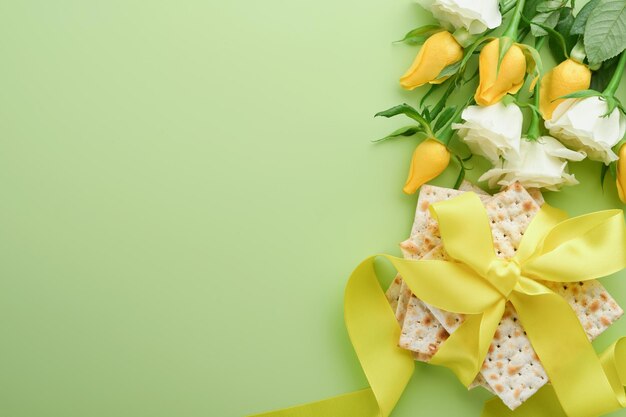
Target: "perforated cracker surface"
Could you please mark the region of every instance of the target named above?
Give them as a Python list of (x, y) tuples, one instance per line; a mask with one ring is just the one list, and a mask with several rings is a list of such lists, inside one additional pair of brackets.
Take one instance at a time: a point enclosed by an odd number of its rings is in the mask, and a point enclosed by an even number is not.
[(399, 347), (423, 354), (425, 358), (430, 358), (437, 350), (440, 344), (447, 339), (449, 335), (423, 303), (414, 296), (411, 296), (408, 305), (399, 343)]

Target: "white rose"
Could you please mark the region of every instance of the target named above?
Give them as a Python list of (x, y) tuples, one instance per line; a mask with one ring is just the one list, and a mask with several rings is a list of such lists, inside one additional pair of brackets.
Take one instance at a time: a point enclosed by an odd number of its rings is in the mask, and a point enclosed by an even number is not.
[(498, 27), (502, 21), (502, 17), (499, 10), (498, 0), (417, 0), (416, 2), (426, 9), (431, 11), (434, 17), (446, 26), (451, 26), (455, 29), (463, 27), (471, 34), (476, 34)]
[(510, 152), (519, 157), (519, 152), (523, 121), (523, 115), (519, 107), (514, 104), (505, 105), (500, 102), (489, 106), (469, 106), (462, 112), (462, 118), (465, 122), (461, 124), (453, 124), (453, 128), (458, 130), (458, 135), (468, 146), (473, 153), (483, 156), (495, 164), (503, 157), (507, 158)]
[(487, 180), (492, 189), (496, 184), (506, 186), (518, 181), (527, 188), (544, 188), (555, 191), (562, 185), (571, 185), (579, 183), (574, 176), (567, 172), (567, 160), (579, 161), (585, 158), (584, 153), (573, 151), (565, 147), (557, 140), (549, 136), (542, 136), (535, 141), (521, 140), (520, 156), (505, 160), (500, 167), (494, 168), (488, 171), (479, 178), (480, 181)]
[(610, 149), (622, 139), (626, 131), (626, 119), (619, 109), (614, 109), (608, 117), (604, 117), (608, 111), (608, 104), (596, 96), (580, 99), (568, 99), (561, 103), (554, 111), (551, 119), (546, 121), (545, 125), (553, 136), (561, 140), (564, 144), (573, 149), (585, 152), (590, 159), (603, 162), (607, 164), (618, 159), (617, 155)]

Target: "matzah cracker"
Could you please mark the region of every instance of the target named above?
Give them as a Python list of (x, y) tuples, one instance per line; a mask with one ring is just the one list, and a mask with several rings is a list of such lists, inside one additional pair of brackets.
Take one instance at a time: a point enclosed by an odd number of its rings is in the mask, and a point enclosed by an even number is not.
[(599, 335), (624, 314), (623, 310), (600, 283), (595, 280), (575, 283), (566, 283), (544, 282), (542, 283), (566, 299), (576, 313), (579, 318), (586, 318), (580, 322), (591, 341)]
[(408, 305), (399, 343), (400, 347), (422, 354), (429, 359), (437, 350), (440, 344), (448, 338), (449, 334), (433, 316), (426, 306), (418, 299), (414, 296), (411, 296)]
[[(388, 290), (388, 298), (391, 298), (390, 303), (395, 299), (396, 315), (402, 329), (399, 346), (412, 350), (417, 360), (428, 361), (437, 350), (440, 344), (450, 336), (436, 317), (425, 307), (424, 303), (411, 294), (410, 290), (398, 275)], [(423, 186), (418, 199), (418, 205), (413, 230), (429, 230), (420, 226), (420, 222), (429, 221), (430, 217), (428, 209), (430, 204), (460, 195), (463, 192), (448, 192), (449, 190), (431, 186)], [(445, 253), (441, 244), (429, 252), (429, 259), (445, 259)], [(467, 389), (472, 389), (478, 386), (482, 386), (488, 390), (493, 392), (479, 373), (476, 380)], [(419, 252), (404, 253), (406, 258), (419, 259)], [(438, 236), (438, 224), (434, 222), (436, 229), (433, 234)], [(419, 241), (419, 236), (413, 235), (414, 240)], [(484, 196), (491, 197), (484, 192), (483, 192)], [(397, 291), (398, 299), (394, 298)], [(476, 188), (469, 185), (471, 189)], [(399, 286), (397, 280), (401, 281)], [(435, 251), (440, 248), (439, 252)]]
[(481, 188), (474, 184), (464, 179), (459, 187), (459, 191), (463, 191), (465, 192), (472, 191), (479, 195), (489, 195), (488, 193)]
[(474, 381), (468, 386), (468, 390), (471, 390), (478, 387), (482, 387), (489, 391), (490, 392), (495, 395), (496, 394), (491, 387), (487, 384), (482, 375), (482, 374), (478, 373)]
[(412, 352), (413, 354), (413, 358), (416, 360), (423, 362), (428, 362), (430, 359), (430, 355), (427, 355), (416, 352)]
[(458, 196), (464, 193), (463, 191), (449, 189), (428, 185), (422, 185), (418, 199), (414, 221), (411, 233), (410, 238), (400, 244), (401, 249), (405, 258), (412, 259), (417, 259), (422, 257), (427, 253), (440, 244), (441, 240), (439, 235), (437, 222), (430, 217), (429, 210), (430, 205), (436, 202), (450, 199)]
[(401, 328), (404, 322), (405, 317), (411, 295), (411, 291), (404, 281), (402, 280), (400, 288), (399, 293), (396, 310), (396, 318), (398, 321)]
[[(511, 304), (507, 303), (505, 312), (497, 330), (482, 368), (481, 372), (487, 382), (509, 408), (515, 409), (549, 380), (518, 320), (516, 313)], [(539, 210), (539, 206), (535, 200), (519, 184), (514, 184), (495, 196), (485, 204), (491, 224), (496, 254), (502, 258), (509, 258), (514, 256), (521, 241), (523, 233)], [(547, 283), (568, 301), (577, 314), (589, 338), (593, 339), (624, 313), (617, 304), (597, 281), (589, 281), (581, 283), (565, 284)], [(462, 315), (447, 312), (428, 306), (447, 331), (452, 333), (459, 326), (463, 319)], [(446, 254), (443, 248), (435, 248), (423, 258), (439, 259)]]
[(541, 192), (540, 189), (534, 188), (530, 188), (526, 190), (540, 207), (541, 206), (545, 203), (545, 201)]
[[(464, 191), (443, 188), (430, 185), (422, 185), (418, 199), (414, 222), (412, 228), (410, 238), (401, 243), (400, 246), (404, 257), (410, 259), (419, 259), (425, 255), (440, 244), (441, 240), (437, 222), (430, 216), (429, 209), (430, 205), (437, 202), (447, 200), (462, 195)], [(479, 194), (479, 198), (484, 202), (492, 197), (485, 193)]]
[[(429, 360), (436, 348), (449, 336), (429, 310), (424, 307), (422, 302), (413, 297), (410, 290), (398, 274), (387, 291), (387, 296), (393, 309), (395, 309), (396, 317), (402, 329), (402, 335), (401, 346), (407, 346), (418, 355), (417, 360)], [(425, 233), (434, 234), (428, 230), (429, 225), (423, 223), (431, 218), (427, 215), (429, 205), (435, 202), (455, 197), (462, 194), (462, 191), (444, 189), (428, 185), (423, 185), (418, 200), (415, 219), (411, 234), (415, 241), (428, 245), (423, 248), (417, 248), (417, 244), (409, 240), (400, 244), (404, 257), (408, 259), (419, 259), (425, 252), (430, 242), (423, 242), (420, 236)], [(465, 182), (466, 187), (472, 188), (471, 183)], [(433, 242), (432, 247), (438, 245)], [(435, 221), (433, 226), (438, 227)]]
[[(418, 199), (415, 217), (410, 238), (400, 244), (404, 258), (409, 259), (418, 259), (440, 244), (441, 240), (437, 237), (432, 242), (428, 236), (439, 236), (438, 227), (435, 221), (433, 221), (428, 213), (428, 208), (432, 203), (455, 197), (464, 193), (461, 191), (441, 188), (429, 185), (422, 185)], [(411, 292), (403, 281), (401, 282), (397, 301), (393, 304), (395, 305), (396, 317), (401, 327), (403, 326), (405, 315), (410, 300)]]
[(391, 307), (394, 312), (397, 310), (398, 301), (400, 294), (402, 279), (398, 273), (385, 293), (386, 296), (389, 302)]

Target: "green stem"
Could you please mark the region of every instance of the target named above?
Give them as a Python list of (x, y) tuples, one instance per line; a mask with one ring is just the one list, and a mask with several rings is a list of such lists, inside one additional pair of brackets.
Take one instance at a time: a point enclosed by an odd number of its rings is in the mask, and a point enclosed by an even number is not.
[[(540, 80), (538, 80), (534, 88), (534, 108), (531, 108), (531, 121), (527, 133), (527, 138), (531, 140), (535, 140), (540, 137), (540, 117), (538, 111), (540, 104)], [(538, 52), (541, 50), (545, 42), (546, 36), (543, 36), (536, 41), (535, 48)]]
[(531, 121), (527, 133), (526, 137), (531, 140), (535, 140), (540, 137), (540, 118), (537, 110), (539, 107), (540, 93), (539, 82), (537, 82), (534, 89), (534, 104), (535, 108), (531, 108)]
[(518, 0), (514, 10), (512, 18), (509, 23), (503, 35), (512, 39), (517, 40), (517, 34), (519, 25), (522, 17), (522, 13), (524, 6), (525, 0)]
[(546, 36), (542, 36), (536, 41), (535, 45), (535, 49), (538, 51), (540, 51), (542, 48), (545, 42)]
[(583, 41), (581, 36), (581, 38), (572, 49), (570, 52), (570, 58), (575, 61), (581, 64), (583, 64), (585, 57), (586, 59), (586, 54)]
[(539, 117), (536, 111), (533, 108), (531, 115), (531, 122), (528, 129), (526, 137), (530, 140), (537, 140), (540, 136), (540, 130)]
[(501, 15), (505, 15), (515, 7), (516, 1), (514, 0), (508, 0), (510, 1), (505, 1), (501, 10)]
[(609, 97), (613, 97), (616, 92), (621, 80), (626, 62), (626, 51), (621, 53), (621, 55), (615, 71), (608, 85), (604, 91), (602, 95)]
[(453, 115), (446, 123), (437, 133), (437, 137), (439, 141), (446, 145), (450, 142), (454, 132), (452, 128), (452, 125), (461, 121), (461, 115), (463, 110), (468, 106), (474, 103), (474, 99), (472, 96), (464, 105), (460, 106)]
[(458, 73), (454, 76), (455, 79), (451, 79), (449, 84), (446, 90), (440, 99), (436, 104), (431, 111), (431, 115), (434, 120), (437, 116), (443, 109), (447, 103), (448, 99), (452, 93), (456, 89), (455, 82), (456, 84), (456, 79), (459, 75)]

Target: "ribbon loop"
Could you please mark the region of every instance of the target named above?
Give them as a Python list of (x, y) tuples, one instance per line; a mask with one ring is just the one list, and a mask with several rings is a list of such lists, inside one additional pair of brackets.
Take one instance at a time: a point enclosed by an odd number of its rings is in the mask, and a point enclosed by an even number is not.
[(626, 263), (626, 231), (623, 226), (624, 222), (623, 212), (619, 210), (606, 210), (585, 215), (563, 221), (552, 228), (546, 233), (544, 238), (537, 246), (535, 252), (528, 261), (524, 263), (524, 272), (530, 277), (537, 279), (559, 282), (574, 282), (594, 279), (609, 275), (622, 269)]
[[(479, 275), (485, 275), (492, 260), (496, 258), (488, 216), (481, 201), (475, 193), (468, 192), (450, 200), (439, 202), (430, 206), (431, 215), (438, 220), (440, 233), (447, 253), (451, 258), (464, 264), (472, 269)], [(459, 216), (459, 207), (463, 207), (464, 216)], [(468, 250), (468, 238), (471, 239), (471, 250)]]

